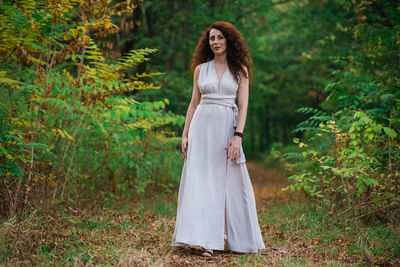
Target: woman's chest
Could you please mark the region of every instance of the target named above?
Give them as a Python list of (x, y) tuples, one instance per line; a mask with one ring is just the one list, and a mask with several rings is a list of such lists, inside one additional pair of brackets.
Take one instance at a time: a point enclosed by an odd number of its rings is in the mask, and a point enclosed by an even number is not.
[(209, 93), (218, 93), (223, 94), (232, 95), (236, 94), (238, 89), (238, 85), (230, 71), (228, 67), (221, 75), (221, 71), (219, 70), (220, 77), (218, 77), (217, 71), (215, 68), (212, 60), (201, 65), (198, 82), (199, 90), (200, 88), (200, 93), (204, 94)]

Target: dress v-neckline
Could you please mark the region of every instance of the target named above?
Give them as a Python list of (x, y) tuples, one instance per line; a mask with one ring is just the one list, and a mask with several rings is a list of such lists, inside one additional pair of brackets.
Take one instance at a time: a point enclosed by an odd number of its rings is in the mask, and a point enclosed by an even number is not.
[(214, 69), (215, 74), (217, 79), (217, 85), (219, 89), (221, 84), (223, 78), (224, 78), (226, 71), (227, 73), (228, 65), (225, 69), (222, 75), (220, 81), (218, 78), (218, 74), (215, 67), (215, 61), (213, 58), (212, 63), (212, 65)]

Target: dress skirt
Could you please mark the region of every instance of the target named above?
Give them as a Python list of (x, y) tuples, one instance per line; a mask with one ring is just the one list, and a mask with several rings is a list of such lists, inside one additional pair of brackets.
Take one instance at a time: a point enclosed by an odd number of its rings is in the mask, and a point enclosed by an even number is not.
[(196, 109), (189, 127), (188, 138), (187, 157), (184, 162), (179, 189), (177, 214), (176, 223), (171, 245), (176, 246), (196, 245), (207, 249), (224, 250), (224, 239), (227, 239), (230, 250), (240, 252), (256, 252), (260, 249), (265, 248), (258, 222), (254, 194), (247, 168), (245, 163), (238, 163), (227, 158), (228, 151), (224, 149), (233, 136), (234, 132), (234, 119), (232, 107), (216, 104), (200, 102)]

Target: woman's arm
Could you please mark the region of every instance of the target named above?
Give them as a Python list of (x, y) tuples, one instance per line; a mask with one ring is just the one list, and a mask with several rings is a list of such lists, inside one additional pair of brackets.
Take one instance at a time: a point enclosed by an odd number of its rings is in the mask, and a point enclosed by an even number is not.
[(188, 140), (188, 133), (190, 124), (198, 104), (199, 104), (201, 95), (198, 86), (198, 80), (201, 64), (199, 64), (195, 69), (194, 73), (193, 84), (193, 89), (192, 96), (187, 112), (185, 122), (185, 124), (182, 136), (182, 150), (183, 158), (186, 159), (187, 146)]
[[(239, 111), (237, 124), (236, 129), (236, 131), (243, 133), (247, 115), (248, 104), (249, 92), (249, 79), (242, 75), (239, 86), (238, 93), (238, 107)], [(244, 65), (244, 69), (246, 70), (246, 76), (247, 74), (247, 69)]]
[[(250, 79), (246, 78), (248, 72), (246, 67), (244, 66), (246, 72), (246, 76), (242, 73), (239, 85), (238, 92), (238, 107), (239, 111), (237, 123), (235, 131), (243, 133), (244, 128), (246, 120), (248, 104), (249, 92), (249, 80)], [(227, 158), (229, 158), (233, 161), (240, 157), (240, 149), (241, 145), (242, 137), (238, 136), (234, 136), (230, 141), (225, 148), (228, 152)]]

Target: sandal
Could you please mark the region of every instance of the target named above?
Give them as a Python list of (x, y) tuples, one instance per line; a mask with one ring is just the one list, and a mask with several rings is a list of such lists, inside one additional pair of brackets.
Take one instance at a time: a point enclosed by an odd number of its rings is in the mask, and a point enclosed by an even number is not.
[[(205, 249), (201, 251), (201, 255), (204, 257), (211, 258), (215, 255), (214, 254), (212, 250)], [(205, 255), (206, 252), (208, 255)]]
[(190, 244), (187, 248), (188, 251), (192, 253), (196, 253), (197, 251), (197, 250), (194, 246), (190, 246)]

